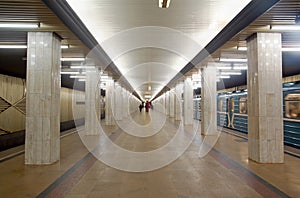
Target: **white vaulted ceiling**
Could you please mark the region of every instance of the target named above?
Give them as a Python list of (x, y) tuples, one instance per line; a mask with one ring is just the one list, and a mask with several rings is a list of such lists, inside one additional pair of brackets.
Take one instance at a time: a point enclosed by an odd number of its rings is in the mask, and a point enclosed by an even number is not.
[[(172, 0), (168, 9), (162, 9), (158, 7), (158, 0), (66, 0), (69, 4), (115, 64), (131, 85), (142, 97), (150, 91), (153, 97), (205, 46), (251, 1), (248, 0)], [(150, 84), (151, 90), (148, 89)]]

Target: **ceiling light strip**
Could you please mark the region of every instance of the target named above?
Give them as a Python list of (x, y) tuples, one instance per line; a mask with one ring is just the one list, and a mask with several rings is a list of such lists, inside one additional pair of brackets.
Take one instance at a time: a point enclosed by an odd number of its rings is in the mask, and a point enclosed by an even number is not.
[(40, 24), (38, 23), (7, 23), (3, 22), (1, 23), (0, 24), (0, 28), (39, 28)]

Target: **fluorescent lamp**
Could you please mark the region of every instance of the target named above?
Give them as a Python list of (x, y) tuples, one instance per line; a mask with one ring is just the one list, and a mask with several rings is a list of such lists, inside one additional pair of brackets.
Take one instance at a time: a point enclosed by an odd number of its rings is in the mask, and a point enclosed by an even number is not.
[(247, 47), (245, 47), (237, 46), (237, 50), (242, 51), (247, 51)]
[(300, 51), (300, 50), (299, 46), (298, 48), (282, 48), (282, 51), (290, 52), (291, 51)]
[(225, 58), (220, 58), (220, 61), (223, 62), (247, 62), (247, 59), (243, 59), (233, 58), (227, 58), (229, 59)]
[(77, 71), (62, 71), (59, 73), (64, 74), (74, 74), (72, 75), (77, 74), (81, 74)]
[(39, 28), (39, 23), (2, 23), (4, 22), (0, 23), (0, 28)]
[(228, 75), (222, 75), (218, 77), (224, 79), (229, 79), (231, 77)]
[(162, 8), (168, 8), (170, 4), (170, 1), (172, 0), (159, 0), (159, 7)]
[(235, 66), (234, 65), (233, 70), (247, 70), (247, 66)]
[(70, 76), (70, 78), (86, 78), (86, 76), (82, 75), (72, 75), (74, 76)]
[(81, 78), (79, 79), (78, 80), (78, 81), (83, 82), (87, 81), (86, 80), (86, 79)]
[(95, 66), (70, 66), (71, 69), (91, 69), (95, 68)]
[(239, 75), (243, 74), (239, 71), (222, 71), (221, 74), (221, 76), (226, 75)]
[(0, 48), (5, 49), (26, 49), (27, 47), (27, 45), (0, 45)]
[(151, 98), (151, 95), (145, 95), (145, 98)]
[(69, 47), (69, 45), (61, 45), (61, 49), (68, 49)]
[(77, 61), (81, 62), (85, 60), (85, 58), (61, 58), (61, 61)]
[(221, 66), (216, 68), (219, 70), (230, 70), (231, 68), (231, 66), (227, 66), (221, 67)]
[(300, 25), (270, 25), (270, 29), (273, 30), (300, 30)]

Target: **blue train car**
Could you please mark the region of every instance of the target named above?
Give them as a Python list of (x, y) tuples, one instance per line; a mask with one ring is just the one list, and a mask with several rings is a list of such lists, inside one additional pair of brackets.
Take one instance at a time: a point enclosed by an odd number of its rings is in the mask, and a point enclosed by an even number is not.
[[(217, 97), (218, 105), (218, 115), (217, 122), (219, 126), (223, 126), (231, 129), (239, 131), (243, 133), (248, 133), (248, 126), (247, 103), (247, 90), (240, 90), (238, 91), (219, 94)], [(289, 83), (283, 83), (283, 105), (284, 137), (284, 141), (285, 145), (292, 146), (300, 149), (300, 81), (297, 82)]]

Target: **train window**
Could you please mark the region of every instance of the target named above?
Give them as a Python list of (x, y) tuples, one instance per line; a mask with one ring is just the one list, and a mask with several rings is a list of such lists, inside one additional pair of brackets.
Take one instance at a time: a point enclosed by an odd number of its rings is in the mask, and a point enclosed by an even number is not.
[(239, 99), (239, 113), (243, 114), (247, 114), (247, 98), (245, 97), (243, 97)]
[(300, 119), (300, 94), (288, 94), (285, 98), (285, 113), (286, 117), (290, 118), (299, 119)]
[(234, 99), (233, 98), (229, 101), (231, 101), (230, 108), (231, 112), (234, 112)]
[(223, 111), (223, 104), (224, 100), (222, 97), (219, 101), (218, 106), (218, 111), (221, 112)]

